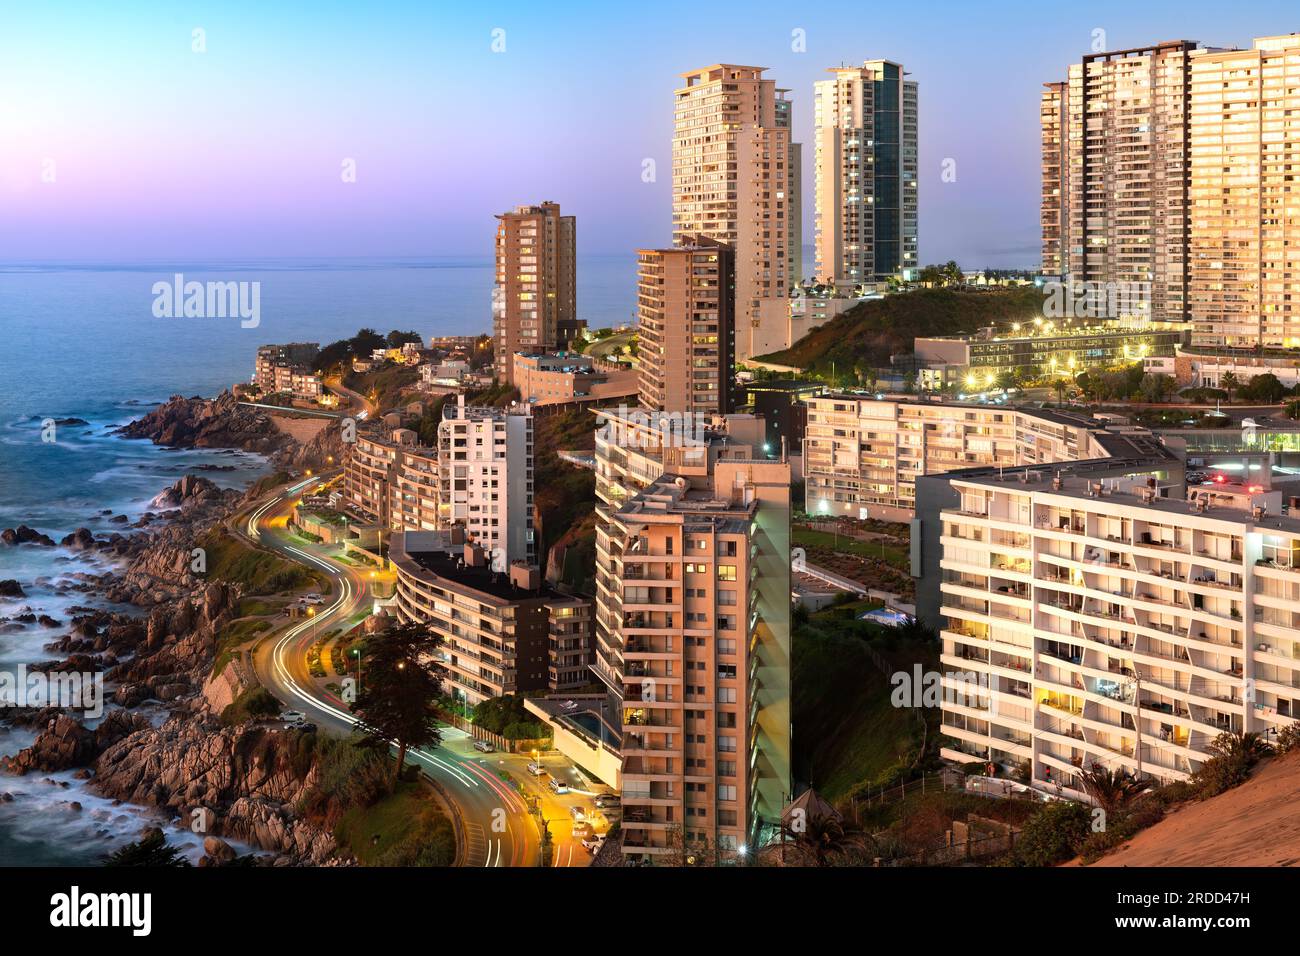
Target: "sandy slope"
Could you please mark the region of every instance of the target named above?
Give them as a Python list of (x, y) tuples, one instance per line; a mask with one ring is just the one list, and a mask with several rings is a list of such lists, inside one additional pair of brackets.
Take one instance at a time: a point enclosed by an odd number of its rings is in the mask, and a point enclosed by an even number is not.
[(1300, 866), (1300, 751), (1267, 762), (1243, 785), (1210, 800), (1185, 806), (1093, 865), (1102, 866)]

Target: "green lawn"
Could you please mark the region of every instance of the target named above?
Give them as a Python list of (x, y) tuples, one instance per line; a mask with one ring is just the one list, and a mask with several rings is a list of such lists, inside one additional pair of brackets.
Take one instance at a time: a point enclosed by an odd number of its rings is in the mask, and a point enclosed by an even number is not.
[(900, 570), (910, 571), (910, 554), (907, 546), (879, 540), (875, 541), (865, 541), (844, 535), (836, 535), (832, 533), (798, 528), (793, 528), (791, 532), (791, 542), (793, 546), (819, 546), (854, 555), (882, 559)]
[(455, 840), (451, 825), (422, 783), (401, 783), (395, 792), (366, 808), (355, 808), (345, 813), (335, 828), (335, 837), (348, 848), (363, 866), (419, 865), (426, 866), (449, 866), (454, 862)]

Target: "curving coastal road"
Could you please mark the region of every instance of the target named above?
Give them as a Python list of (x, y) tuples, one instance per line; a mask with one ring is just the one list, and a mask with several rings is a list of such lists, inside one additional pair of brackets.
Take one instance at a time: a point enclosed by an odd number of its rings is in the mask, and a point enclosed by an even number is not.
[[(302, 711), (323, 730), (347, 735), (356, 723), (345, 703), (310, 676), (307, 663), (308, 650), (322, 632), (351, 621), (365, 610), (369, 599), (368, 576), (354, 567), (334, 561), (328, 555), (294, 545), (285, 531), (285, 521), (293, 506), (294, 497), (307, 486), (323, 480), (315, 476), (282, 491), (239, 517), (235, 530), (255, 544), (328, 575), (333, 583), (333, 603), (259, 647), (254, 661), (259, 680), (290, 708)], [(464, 866), (537, 866), (540, 849), (537, 829), (521, 796), (473, 758), (459, 756), (445, 746), (408, 751), (408, 760), (416, 762), (456, 806), (465, 829)]]

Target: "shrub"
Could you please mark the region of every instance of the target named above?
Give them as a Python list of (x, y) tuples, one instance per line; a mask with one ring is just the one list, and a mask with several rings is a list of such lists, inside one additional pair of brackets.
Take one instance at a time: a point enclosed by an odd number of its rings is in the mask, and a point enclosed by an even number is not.
[(1219, 735), (1206, 749), (1211, 755), (1192, 776), (1192, 781), (1201, 799), (1215, 796), (1241, 784), (1246, 780), (1251, 769), (1261, 757), (1270, 752), (1271, 748), (1255, 733), (1238, 734), (1226, 732)]
[(1300, 745), (1300, 723), (1291, 723), (1278, 733), (1276, 746), (1276, 750), (1281, 754), (1289, 753)]
[(246, 689), (229, 705), (223, 709), (219, 719), (223, 726), (234, 726), (260, 716), (269, 716), (279, 713), (281, 708), (279, 700), (264, 687), (260, 685), (255, 685)]
[(1019, 838), (1015, 851), (1015, 863), (1020, 866), (1039, 867), (1053, 866), (1075, 856), (1091, 833), (1091, 809), (1073, 802), (1055, 801), (1047, 804), (1027, 822)]

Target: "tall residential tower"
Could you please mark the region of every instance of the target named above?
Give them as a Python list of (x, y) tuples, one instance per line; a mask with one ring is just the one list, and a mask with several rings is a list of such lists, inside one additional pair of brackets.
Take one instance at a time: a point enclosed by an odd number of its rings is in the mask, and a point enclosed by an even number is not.
[(917, 266), (918, 211), (917, 168), (918, 85), (906, 78), (902, 65), (886, 60), (872, 60), (859, 67), (831, 68), (834, 78), (815, 83), (815, 270), (817, 278), (833, 280), (838, 287), (850, 290), (864, 283), (879, 281)]
[(574, 216), (561, 216), (559, 204), (544, 201), (541, 205), (517, 207), (514, 211), (499, 215), (496, 242), (496, 272), (493, 293), (493, 345), (497, 380), (512, 382), (514, 353), (518, 351), (539, 352), (556, 348), (562, 329), (572, 328), (576, 321), (576, 221)]
[[(799, 262), (798, 251), (790, 246), (798, 237), (799, 206), (794, 172), (798, 167), (797, 149), (791, 143), (789, 103), (760, 67), (718, 64), (683, 74), (685, 85), (676, 90), (673, 154), (673, 243), (693, 243), (698, 235), (727, 243), (735, 249), (736, 326), (735, 357), (741, 359), (770, 350), (769, 342), (784, 342), (788, 317), (787, 301)], [(762, 305), (779, 299), (780, 308)]]

